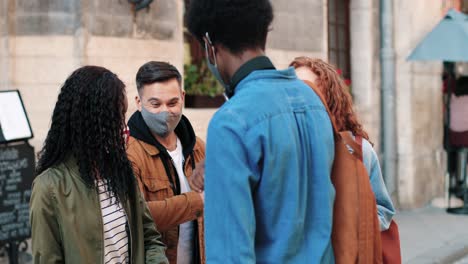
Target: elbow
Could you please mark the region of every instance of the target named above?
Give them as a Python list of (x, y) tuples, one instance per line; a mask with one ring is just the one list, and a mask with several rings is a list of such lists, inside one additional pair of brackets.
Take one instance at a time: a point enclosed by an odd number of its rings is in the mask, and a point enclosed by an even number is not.
[(172, 227), (167, 224), (167, 222), (161, 216), (161, 211), (157, 210), (154, 210), (150, 209), (151, 215), (153, 219), (154, 224), (155, 224), (157, 231), (162, 232), (166, 232)]

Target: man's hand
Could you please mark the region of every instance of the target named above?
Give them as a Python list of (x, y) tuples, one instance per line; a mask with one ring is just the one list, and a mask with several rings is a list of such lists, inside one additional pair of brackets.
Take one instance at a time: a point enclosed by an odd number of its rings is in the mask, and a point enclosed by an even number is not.
[(204, 191), (204, 182), (205, 164), (205, 160), (203, 160), (198, 163), (197, 163), (195, 168), (189, 180), (189, 183), (191, 190), (195, 191), (200, 193)]

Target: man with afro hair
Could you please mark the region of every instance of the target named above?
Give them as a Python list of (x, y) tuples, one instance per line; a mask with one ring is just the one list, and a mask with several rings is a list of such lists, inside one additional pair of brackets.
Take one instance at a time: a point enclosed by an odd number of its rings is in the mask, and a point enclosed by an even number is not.
[(335, 263), (331, 241), (332, 215), (335, 193), (330, 177), (334, 156), (334, 141), (331, 122), (324, 106), (318, 96), (304, 83), (297, 78), (293, 68), (278, 71), (265, 53), (266, 39), (273, 17), (273, 8), (269, 0), (192, 0), (187, 10), (186, 19), (189, 31), (205, 46), (208, 66), (218, 80), (225, 87), (225, 95), (229, 100), (219, 109), (210, 122), (208, 130), (205, 172), (205, 234), (207, 263)]

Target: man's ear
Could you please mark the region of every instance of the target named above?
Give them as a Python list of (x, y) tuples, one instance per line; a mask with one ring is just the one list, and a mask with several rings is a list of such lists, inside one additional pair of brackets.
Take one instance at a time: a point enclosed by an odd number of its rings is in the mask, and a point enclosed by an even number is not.
[(135, 97), (135, 102), (138, 110), (141, 112), (142, 108), (142, 103), (141, 99), (139, 95), (138, 95), (136, 96)]

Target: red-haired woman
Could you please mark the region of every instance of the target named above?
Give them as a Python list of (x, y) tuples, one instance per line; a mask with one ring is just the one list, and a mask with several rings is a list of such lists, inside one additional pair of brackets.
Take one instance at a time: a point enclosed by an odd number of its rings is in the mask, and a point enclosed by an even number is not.
[(310, 81), (320, 90), (325, 99), (336, 126), (339, 131), (350, 131), (353, 135), (362, 137), (362, 144), (363, 162), (370, 177), (371, 186), (376, 198), (380, 227), (381, 231), (387, 230), (395, 213), (394, 207), (383, 180), (379, 162), (377, 155), (369, 141), (369, 136), (358, 120), (353, 108), (353, 102), (348, 88), (341, 77), (333, 66), (320, 59), (314, 59), (306, 57), (298, 57), (290, 64), (296, 69), (296, 73), (299, 79)]

